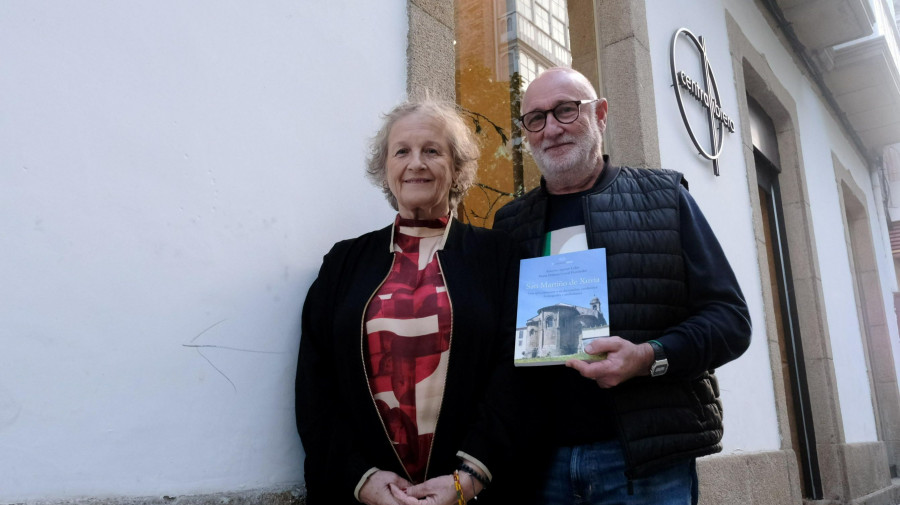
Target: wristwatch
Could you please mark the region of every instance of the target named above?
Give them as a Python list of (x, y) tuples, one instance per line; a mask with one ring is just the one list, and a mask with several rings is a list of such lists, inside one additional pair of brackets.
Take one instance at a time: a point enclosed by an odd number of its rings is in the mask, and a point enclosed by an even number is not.
[(648, 342), (652, 348), (654, 353), (654, 361), (651, 365), (650, 372), (651, 377), (656, 377), (664, 375), (667, 371), (669, 366), (668, 359), (667, 359), (662, 345), (658, 341), (652, 340)]

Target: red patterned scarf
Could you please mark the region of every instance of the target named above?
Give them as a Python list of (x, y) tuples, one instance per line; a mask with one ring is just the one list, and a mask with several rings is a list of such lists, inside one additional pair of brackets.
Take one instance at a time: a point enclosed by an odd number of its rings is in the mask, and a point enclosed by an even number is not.
[(443, 393), (449, 353), (451, 322), (451, 307), (435, 252), (441, 248), (449, 218), (423, 221), (402, 219), (398, 216), (395, 223), (394, 244), (395, 261), (391, 272), (368, 306), (366, 316), (368, 375), (379, 412), (399, 456), (414, 482), (420, 482), (424, 479)]

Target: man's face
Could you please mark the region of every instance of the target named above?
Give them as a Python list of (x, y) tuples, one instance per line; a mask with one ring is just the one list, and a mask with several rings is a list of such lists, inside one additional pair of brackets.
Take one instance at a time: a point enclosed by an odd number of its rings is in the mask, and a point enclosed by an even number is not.
[[(559, 123), (551, 112), (547, 114), (545, 127), (539, 132), (524, 131), (533, 156), (539, 168), (548, 181), (558, 181), (567, 186), (569, 181), (577, 181), (595, 173), (601, 157), (602, 131), (594, 112), (594, 104), (582, 104), (578, 118), (570, 124)], [(593, 96), (576, 74), (557, 71), (551, 71), (543, 74), (528, 87), (523, 102), (522, 113), (551, 109), (562, 102), (589, 99)], [(598, 102), (596, 106), (605, 109), (605, 105)]]

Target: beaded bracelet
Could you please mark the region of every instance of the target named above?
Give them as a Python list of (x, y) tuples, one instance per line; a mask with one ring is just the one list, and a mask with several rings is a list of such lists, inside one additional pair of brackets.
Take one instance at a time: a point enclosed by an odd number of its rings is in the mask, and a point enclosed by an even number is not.
[(483, 488), (487, 488), (491, 481), (489, 481), (474, 469), (464, 463), (459, 466), (459, 470), (464, 472), (470, 475), (475, 479), (482, 484)]
[(457, 494), (458, 500), (458, 505), (466, 505), (466, 501), (464, 497), (461, 485), (459, 479), (459, 475), (458, 471), (454, 471), (453, 475), (454, 477), (454, 484), (455, 490)]

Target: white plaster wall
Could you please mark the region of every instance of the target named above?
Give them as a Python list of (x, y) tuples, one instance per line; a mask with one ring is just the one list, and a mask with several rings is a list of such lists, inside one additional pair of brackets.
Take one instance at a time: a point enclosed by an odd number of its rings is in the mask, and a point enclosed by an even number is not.
[[(780, 449), (768, 346), (766, 339), (763, 306), (746, 171), (740, 139), (740, 129), (724, 13), (718, 0), (665, 1), (648, 0), (647, 9), (662, 165), (683, 172), (690, 184), (690, 190), (715, 232), (736, 274), (749, 306), (754, 334), (749, 349), (741, 358), (718, 369), (725, 415), (724, 452), (730, 453)], [(682, 26), (705, 38), (710, 62), (715, 74), (725, 111), (735, 119), (736, 133), (726, 132), (720, 162), (720, 177), (714, 176), (711, 162), (698, 155), (684, 126), (673, 91), (669, 59), (672, 37)], [(703, 79), (702, 66), (692, 45), (683, 38), (678, 42), (676, 55), (679, 66), (695, 79)], [(702, 143), (708, 134), (703, 118), (694, 113), (690, 118)], [(700, 110), (699, 103), (685, 95), (685, 108), (689, 111)]]
[(855, 287), (840, 203), (839, 188), (835, 180), (833, 159), (829, 147), (835, 151), (843, 166), (851, 170), (857, 183), (868, 195), (866, 206), (872, 210), (871, 184), (865, 176), (859, 177), (867, 172), (840, 134), (837, 126), (823, 107), (805, 95), (806, 107), (801, 115), (802, 124), (809, 125), (804, 132), (801, 125), (801, 140), (804, 146), (822, 146), (822, 148), (805, 148), (804, 153), (811, 210), (817, 244), (829, 333), (844, 427), (845, 440), (849, 443), (877, 440), (870, 382), (868, 378), (864, 346), (861, 338), (862, 324), (856, 310)]
[[(745, 165), (740, 139), (740, 123), (735, 134), (726, 134), (721, 163), (721, 177), (712, 177), (711, 163), (697, 156), (683, 125), (672, 90), (668, 54), (672, 36), (681, 26), (705, 37), (709, 56), (727, 112), (737, 115), (737, 99), (725, 20), (725, 7), (732, 14), (753, 46), (765, 56), (775, 75), (796, 101), (803, 161), (805, 168), (826, 311), (847, 443), (877, 440), (859, 322), (855, 311), (852, 285), (832, 159), (834, 151), (868, 195), (867, 206), (873, 204), (867, 170), (794, 62), (752, 2), (704, 0), (667, 2), (648, 1), (648, 9), (663, 165), (682, 168), (691, 182), (691, 189), (720, 238), (748, 299), (754, 324), (754, 339), (748, 354), (718, 372), (723, 383), (726, 417), (725, 451), (776, 449), (780, 447), (773, 404), (771, 371), (765, 333), (765, 318), (760, 291), (761, 287), (754, 244), (748, 187)], [(876, 249), (881, 246), (880, 236), (875, 233)], [(700, 66), (690, 74), (702, 77)], [(703, 131), (703, 122), (697, 129)]]
[[(796, 101), (801, 152), (805, 173), (826, 313), (846, 442), (851, 443), (877, 440), (873, 407), (859, 319), (855, 310), (854, 287), (841, 210), (832, 154), (852, 173), (857, 185), (866, 192), (874, 243), (879, 256), (883, 256), (883, 242), (880, 238), (880, 229), (884, 225), (877, 222), (871, 183), (864, 163), (812, 87), (783, 48), (760, 13), (748, 7), (744, 2), (728, 1), (729, 8), (754, 46), (767, 57), (774, 73)], [(878, 259), (883, 278), (888, 275), (883, 259)]]
[(325, 253), (335, 241), (387, 224), (394, 213), (362, 175), (366, 143), (380, 123), (379, 115), (405, 96), (407, 16), (404, 2), (149, 0), (129, 1), (4, 0), (0, 5), (0, 347), (0, 503), (83, 496), (163, 496), (267, 488), (302, 483), (302, 449), (294, 427), (293, 394), (300, 305)]

